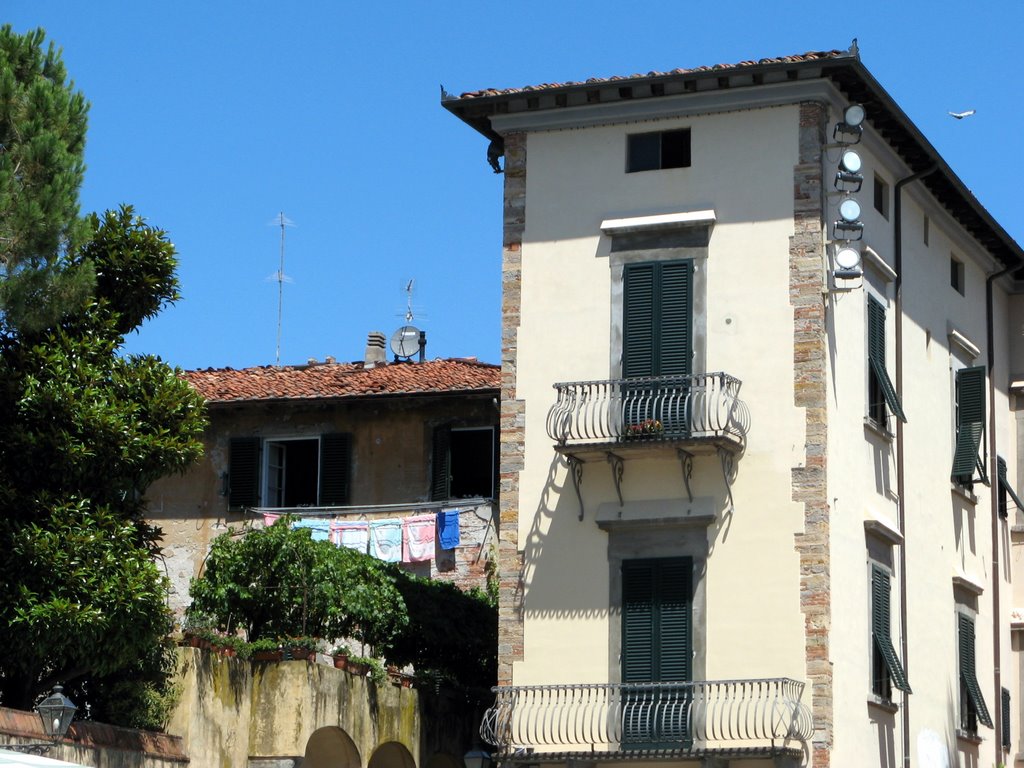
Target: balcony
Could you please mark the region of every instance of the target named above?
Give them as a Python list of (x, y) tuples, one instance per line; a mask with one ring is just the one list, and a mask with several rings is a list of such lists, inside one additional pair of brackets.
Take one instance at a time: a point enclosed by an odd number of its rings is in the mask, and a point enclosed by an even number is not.
[(556, 442), (555, 450), (564, 455), (572, 469), (571, 476), (580, 505), (580, 520), (584, 515), (581, 491), (583, 465), (588, 462), (608, 460), (621, 506), (623, 502), (621, 485), (624, 461), (631, 458), (679, 457), (688, 498), (694, 499), (689, 485), (694, 455), (718, 453), (727, 487), (731, 488), (734, 458), (744, 450), (750, 421), (748, 406), (738, 397), (741, 381), (727, 374), (718, 372), (704, 374), (556, 383), (557, 398), (547, 415), (546, 428), (548, 436)]
[(558, 396), (547, 417), (547, 434), (555, 441), (557, 450), (583, 459), (613, 449), (620, 454), (649, 453), (653, 450), (680, 447), (694, 453), (713, 452), (719, 448), (738, 453), (744, 447), (749, 421), (749, 413), (745, 403), (737, 397), (742, 382), (727, 374), (718, 372), (705, 374), (560, 383), (554, 384)]
[(629, 759), (674, 760), (712, 756), (723, 758), (765, 758), (801, 755), (800, 742), (806, 742), (812, 735), (812, 718), (801, 702), (804, 683), (786, 678), (763, 679), (669, 683), (639, 683), (495, 687), (496, 701), (484, 714), (480, 731), (481, 739), (495, 746), (499, 760), (522, 763), (571, 760), (608, 761)]

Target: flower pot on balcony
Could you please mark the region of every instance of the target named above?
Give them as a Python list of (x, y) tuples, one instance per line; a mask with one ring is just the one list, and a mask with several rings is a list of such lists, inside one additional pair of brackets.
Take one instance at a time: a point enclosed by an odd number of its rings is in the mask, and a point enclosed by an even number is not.
[(336, 654), (332, 656), (333, 662), (335, 668), (343, 670), (347, 669), (348, 665), (348, 658), (349, 658), (347, 654)]

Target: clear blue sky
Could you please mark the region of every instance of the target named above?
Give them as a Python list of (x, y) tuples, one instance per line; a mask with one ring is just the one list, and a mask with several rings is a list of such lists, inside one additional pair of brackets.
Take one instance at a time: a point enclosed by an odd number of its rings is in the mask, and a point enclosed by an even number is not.
[[(301, 363), (310, 357), (361, 360), (369, 330), (391, 333), (404, 323), (407, 281), (414, 279), (414, 323), (428, 332), (428, 357), (475, 356), (492, 363), (500, 360), (501, 179), (485, 164), (486, 141), (439, 106), (440, 85), (453, 92), (689, 67), (848, 46), (858, 36), (863, 61), (992, 214), (1020, 242), (1024, 237), (1018, 180), (1024, 173), (1019, 145), (1024, 109), (1018, 78), (1024, 3), (880, 2), (836, 3), (694, 2), (397, 2), (277, 1), (4, 0), (0, 19), (22, 32), (40, 25), (63, 50), (70, 74), (92, 104), (82, 211), (101, 210), (126, 202), (169, 233), (179, 252), (183, 299), (128, 339), (127, 351), (152, 353), (185, 368), (272, 364), (275, 358), (277, 303), (279, 229), (270, 224), (280, 210), (296, 224), (287, 233), (281, 363)], [(946, 111), (977, 109), (970, 119), (953, 120)]]

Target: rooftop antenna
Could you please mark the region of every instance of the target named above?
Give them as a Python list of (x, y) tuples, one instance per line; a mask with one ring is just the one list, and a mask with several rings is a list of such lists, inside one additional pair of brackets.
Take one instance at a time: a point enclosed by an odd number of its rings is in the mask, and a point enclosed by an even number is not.
[(414, 278), (409, 280), (405, 290), (407, 294), (407, 307), (405, 315), (405, 319), (407, 323), (411, 323), (414, 318), (412, 301), (414, 280)]
[(279, 270), (268, 278), (278, 281), (278, 308), (276, 350), (276, 365), (280, 367), (280, 359), (282, 324), (283, 292), (283, 283), (292, 282), (291, 278), (287, 277), (284, 272), (285, 248), (285, 228), (295, 226), (294, 222), (281, 212), (269, 223), (280, 227), (280, 263)]

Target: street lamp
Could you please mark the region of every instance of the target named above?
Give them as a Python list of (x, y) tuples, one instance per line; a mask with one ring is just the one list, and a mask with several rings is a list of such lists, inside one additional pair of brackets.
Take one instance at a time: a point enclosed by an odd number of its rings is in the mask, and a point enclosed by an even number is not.
[(63, 689), (61, 685), (55, 685), (51, 694), (34, 708), (41, 718), (44, 733), (52, 741), (45, 743), (13, 744), (2, 745), (3, 749), (19, 752), (43, 755), (59, 740), (63, 738), (67, 732), (77, 709), (76, 705), (62, 693)]

